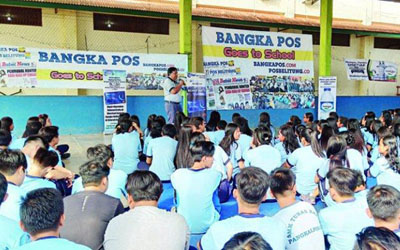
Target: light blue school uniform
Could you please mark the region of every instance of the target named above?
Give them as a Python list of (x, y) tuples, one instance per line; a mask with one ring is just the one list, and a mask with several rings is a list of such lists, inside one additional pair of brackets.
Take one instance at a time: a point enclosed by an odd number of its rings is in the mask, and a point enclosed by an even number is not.
[(24, 245), (14, 249), (17, 250), (43, 250), (48, 249), (67, 250), (90, 250), (90, 248), (86, 246), (74, 243), (74, 242), (65, 239), (54, 237), (45, 237), (43, 238)]
[(237, 142), (230, 145), (230, 153), (229, 157), (231, 162), (233, 166), (233, 173), (232, 175), (234, 176), (240, 172), (239, 164), (238, 164), (242, 159), (242, 154), (240, 145)]
[(19, 212), (21, 203), (22, 205), (22, 200), (26, 195), (25, 191), (20, 187), (10, 182), (8, 183), (7, 192), (8, 196), (6, 200), (1, 204), (0, 209), (0, 215), (7, 217), (15, 221), (19, 222), (20, 220), (20, 216)]
[(286, 163), (286, 161), (288, 157), (288, 155), (284, 147), (283, 142), (276, 143), (274, 147), (280, 152), (281, 158), (281, 166), (285, 161)]
[(148, 145), (150, 141), (151, 139), (152, 141), (152, 136), (151, 138), (150, 133), (148, 136), (144, 137), (143, 148), (143, 154), (147, 155), (147, 151)]
[(35, 190), (41, 188), (51, 188), (56, 189), (56, 185), (52, 182), (48, 180), (41, 177), (32, 176), (30, 175), (26, 175), (23, 183), (21, 186), (22, 189), (27, 193), (33, 190)]
[(273, 147), (269, 145), (262, 145), (252, 149), (248, 150), (244, 157), (245, 161), (245, 166), (247, 167), (251, 166), (258, 167), (262, 169), (270, 175), (271, 171), (280, 166), (281, 166), (281, 156), (279, 151)]
[(368, 131), (366, 129), (361, 131), (364, 131), (363, 135), (365, 144), (368, 144), (372, 146), (373, 144), (374, 139), (372, 134)]
[(58, 166), (64, 167), (63, 166), (63, 165), (60, 153), (52, 147), (50, 145), (49, 147), (49, 151), (51, 151), (56, 152), (58, 159), (57, 167)]
[(215, 145), (219, 145), (220, 141), (221, 142), (225, 135), (225, 131), (223, 130), (219, 130), (215, 131), (209, 131), (202, 133), (204, 134), (208, 137), (210, 141), (214, 143)]
[(0, 249), (10, 249), (21, 246), (25, 244), (30, 242), (30, 236), (26, 233), (22, 231), (19, 225), (16, 221), (10, 219), (4, 216), (0, 216)]
[(27, 138), (19, 138), (14, 140), (12, 140), (11, 143), (8, 148), (12, 150), (21, 150), (24, 146), (25, 142)]
[(270, 245), (275, 250), (284, 250), (286, 241), (286, 226), (280, 220), (259, 214), (250, 215), (248, 214), (240, 214), (233, 217), (214, 223), (207, 232), (201, 239), (200, 243), (202, 250), (211, 250), (222, 249), (225, 243), (233, 236), (237, 233), (244, 232), (246, 231), (259, 233)]
[(275, 144), (275, 136), (276, 134), (274, 126), (270, 125), (271, 135), (272, 136), (271, 145), (274, 146)]
[(150, 166), (149, 170), (156, 174), (160, 179), (162, 181), (166, 181), (170, 180), (171, 174), (175, 171), (174, 158), (176, 154), (177, 148), (177, 141), (173, 139), (168, 136), (164, 136), (150, 140), (147, 150), (146, 156), (152, 158), (152, 162)]
[(347, 149), (347, 156), (350, 166), (350, 168), (358, 171), (362, 174), (364, 181), (366, 181), (366, 177), (364, 173), (364, 170), (368, 168), (368, 163), (361, 153), (359, 151), (352, 148), (348, 148), (350, 149)]
[(381, 154), (379, 152), (379, 146), (377, 146), (373, 148), (370, 152), (371, 158), (370, 156), (370, 161), (373, 163), (375, 163), (377, 159), (381, 157)]
[(349, 130), (345, 127), (340, 127), (339, 129), (338, 127), (338, 132), (344, 132)]
[(118, 169), (124, 171), (127, 175), (135, 171), (139, 162), (139, 152), (141, 152), (141, 146), (139, 134), (135, 131), (129, 133), (115, 134), (112, 139), (112, 145), (114, 153), (114, 169)]
[(192, 234), (205, 233), (212, 224), (219, 220), (220, 216), (216, 209), (214, 202), (216, 192), (221, 180), (221, 174), (214, 169), (208, 168), (197, 170), (193, 170), (189, 168), (183, 168), (175, 171), (171, 176), (171, 182), (176, 192), (177, 208), (177, 212), (183, 216), (184, 216)]
[(367, 201), (367, 197), (369, 190), (370, 189), (364, 189), (364, 190), (354, 193), (354, 196), (358, 201), (363, 202), (368, 206)]
[(222, 174), (222, 176), (221, 180), (223, 180), (227, 179), (227, 165), (230, 161), (230, 159), (228, 155), (226, 153), (220, 146), (216, 145), (215, 144), (215, 149), (213, 157), (213, 164), (211, 168), (214, 169)]
[(387, 161), (385, 157), (381, 157), (376, 160), (376, 162), (370, 167), (370, 172), (372, 176), (377, 178), (377, 184), (379, 185), (384, 184), (392, 186), (395, 188), (400, 191), (400, 174), (396, 173), (390, 166), (389, 162)]
[(245, 153), (250, 149), (250, 145), (252, 140), (252, 137), (245, 134), (241, 134), (239, 138), (239, 140), (237, 140), (238, 145), (239, 144), (241, 151), (241, 157), (244, 158)]
[[(127, 175), (124, 171), (111, 168), (108, 177), (108, 187), (105, 193), (105, 194), (113, 197), (117, 199), (121, 199), (121, 197), (127, 197), (127, 194), (125, 190), (125, 186), (127, 181)], [(84, 189), (82, 182), (82, 178), (80, 177), (74, 181), (71, 194), (74, 194), (83, 191)]]
[(374, 226), (374, 221), (366, 215), (366, 210), (367, 206), (364, 202), (358, 201), (354, 198), (353, 199), (342, 203), (338, 203), (332, 206), (322, 209), (319, 214), (319, 218), (324, 235), (327, 235), (331, 250), (352, 250), (356, 241), (356, 234), (360, 232), (364, 228), (370, 226)]
[(306, 195), (312, 193), (317, 186), (317, 185), (314, 181), (315, 176), (316, 172), (321, 165), (325, 162), (325, 158), (322, 158), (318, 156), (313, 152), (312, 147), (309, 145), (302, 148), (296, 149), (293, 153), (289, 155), (287, 160), (288, 164), (292, 167), (292, 170), (296, 176), (296, 184), (298, 193)]

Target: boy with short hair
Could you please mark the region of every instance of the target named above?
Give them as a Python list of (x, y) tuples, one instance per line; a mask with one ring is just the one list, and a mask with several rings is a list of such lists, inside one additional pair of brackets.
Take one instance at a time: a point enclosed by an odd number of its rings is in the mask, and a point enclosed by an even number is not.
[(330, 187), (329, 192), (333, 200), (337, 203), (320, 211), (319, 215), (320, 221), (324, 235), (326, 235), (330, 244), (330, 249), (335, 250), (348, 250), (353, 249), (354, 243), (356, 240), (356, 234), (360, 232), (363, 228), (373, 225), (373, 220), (368, 217), (365, 212), (367, 204), (354, 198), (354, 192), (357, 186), (357, 176), (354, 171), (348, 168), (343, 168), (339, 167), (328, 172), (328, 178)]
[(2, 129), (0, 129), (0, 151), (3, 150), (7, 149), (11, 142), (12, 138), (10, 132), (6, 130)]
[(285, 223), (287, 228), (286, 233), (287, 240), (286, 243), (286, 249), (290, 250), (305, 249), (311, 246), (315, 250), (319, 249), (323, 250), (325, 249), (324, 238), (317, 214), (313, 206), (306, 202), (302, 201), (296, 201), (296, 193), (295, 174), (289, 169), (283, 168), (279, 168), (272, 173), (270, 184), (271, 195), (276, 198), (281, 209), (274, 217), (275, 218)]
[(220, 141), (221, 142), (225, 135), (225, 129), (227, 125), (227, 123), (225, 120), (221, 120), (217, 123), (216, 130), (217, 131), (208, 131), (203, 133), (210, 141), (214, 143), (214, 145), (219, 145)]
[(341, 116), (340, 116), (337, 121), (337, 125), (338, 129), (339, 132), (343, 132), (348, 130), (347, 127), (348, 118)]
[(67, 250), (71, 249), (78, 250), (89, 250), (89, 248), (82, 245), (76, 244), (68, 240), (59, 238), (60, 229), (63, 225), (65, 220), (63, 200), (61, 194), (57, 190), (50, 188), (42, 188), (44, 189), (39, 189), (29, 192), (23, 202), (20, 209), (21, 219), (20, 225), (23, 230), (30, 234), (32, 242), (15, 249), (18, 250), (54, 249), (61, 250)]
[(237, 189), (233, 190), (233, 194), (238, 203), (238, 208), (239, 214), (228, 219), (216, 222), (212, 225), (207, 232), (202, 238), (198, 245), (201, 249), (208, 250), (221, 249), (228, 240), (238, 232), (249, 231), (259, 233), (271, 246), (275, 250), (281, 250), (285, 249), (286, 236), (285, 231), (286, 227), (282, 222), (274, 218), (265, 216), (259, 213), (259, 209), (261, 202), (267, 198), (268, 182), (268, 174), (260, 168), (253, 167), (249, 167), (241, 170), (237, 177)]
[(368, 193), (367, 198), (368, 205), (367, 214), (370, 218), (373, 218), (376, 227), (384, 227), (395, 232), (400, 237), (400, 231), (399, 227), (400, 223), (400, 192), (395, 188), (391, 186), (387, 185), (377, 185), (371, 189)]

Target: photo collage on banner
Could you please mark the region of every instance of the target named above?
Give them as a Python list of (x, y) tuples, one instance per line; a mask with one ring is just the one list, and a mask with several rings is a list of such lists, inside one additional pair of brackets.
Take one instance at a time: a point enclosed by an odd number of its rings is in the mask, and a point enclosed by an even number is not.
[(314, 85), (313, 54), (312, 36), (308, 35), (228, 29), (209, 27), (202, 27), (204, 71), (206, 75), (207, 91), (207, 109), (272, 109), (315, 108)]

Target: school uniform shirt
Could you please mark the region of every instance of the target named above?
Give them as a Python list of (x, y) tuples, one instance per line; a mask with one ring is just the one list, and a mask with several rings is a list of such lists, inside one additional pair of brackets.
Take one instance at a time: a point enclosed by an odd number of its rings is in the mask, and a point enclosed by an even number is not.
[(379, 152), (379, 146), (375, 147), (370, 151), (371, 158), (370, 156), (370, 161), (373, 163), (375, 163), (377, 159), (381, 157), (381, 154)]
[(313, 151), (311, 146), (309, 145), (302, 148), (296, 149), (293, 153), (288, 156), (287, 162), (292, 168), (292, 170), (296, 176), (296, 184), (298, 193), (306, 195), (312, 193), (317, 186), (318, 185), (314, 182), (315, 174), (318, 168), (325, 162), (325, 158), (318, 157)]
[(147, 155), (147, 151), (148, 145), (150, 141), (151, 139), (152, 141), (152, 136), (151, 138), (150, 134), (144, 138), (143, 147), (143, 154)]
[(222, 249), (226, 242), (237, 233), (244, 232), (246, 231), (259, 233), (269, 244), (274, 250), (281, 250), (285, 249), (286, 235), (286, 228), (283, 222), (271, 217), (265, 216), (261, 214), (240, 214), (233, 217), (214, 223), (200, 240), (201, 249), (206, 250), (211, 250)]
[(231, 162), (233, 166), (233, 176), (234, 176), (240, 172), (239, 164), (238, 164), (241, 159), (242, 161), (242, 153), (240, 145), (238, 143), (234, 143), (230, 145), (230, 153), (229, 157)]
[(21, 150), (24, 146), (25, 142), (27, 138), (19, 138), (17, 139), (12, 139), (12, 140), (8, 148), (12, 150)]
[(24, 155), (26, 159), (27, 165), (26, 172), (29, 172), (30, 168), (32, 164), (32, 159), (26, 154), (24, 154)]
[(217, 211), (213, 202), (214, 195), (221, 181), (221, 174), (215, 170), (210, 168), (206, 168), (197, 170), (193, 170), (188, 168), (175, 170), (175, 172), (171, 175), (171, 182), (176, 192), (177, 208), (177, 212), (183, 216), (186, 220), (190, 229), (191, 233), (205, 233), (211, 224), (219, 220), (220, 215)]
[[(347, 151), (347, 156), (350, 166), (350, 168), (359, 171), (362, 175), (365, 182), (366, 178), (366, 177), (364, 173), (364, 170), (368, 168), (368, 162), (366, 162), (362, 155), (359, 151), (352, 148), (348, 148)], [(364, 165), (367, 164), (367, 166)]]
[(215, 131), (209, 131), (202, 133), (204, 134), (208, 137), (210, 141), (214, 143), (214, 145), (219, 145), (220, 141), (221, 142), (225, 135), (225, 131), (223, 130), (219, 130)]
[(56, 185), (52, 182), (44, 178), (40, 177), (33, 176), (29, 175), (26, 175), (23, 183), (21, 186), (22, 189), (27, 193), (34, 190), (42, 188), (51, 188), (56, 189)]
[(7, 192), (8, 196), (6, 200), (1, 204), (0, 209), (0, 215), (7, 217), (18, 222), (20, 221), (20, 213), (19, 215), (20, 206), (22, 203), (22, 199), (26, 197), (26, 192), (20, 187), (10, 182), (8, 182)]
[[(115, 198), (117, 199), (121, 199), (121, 197), (127, 197), (127, 194), (125, 190), (125, 186), (127, 181), (127, 175), (124, 171), (111, 168), (108, 177), (108, 187), (105, 193), (105, 194)], [(71, 194), (74, 194), (84, 190), (84, 189), (81, 176), (74, 181)]]
[(372, 134), (369, 131), (365, 130), (364, 131), (364, 141), (365, 143), (371, 145), (369, 146), (373, 146), (374, 142), (374, 138)]
[(276, 143), (274, 147), (280, 152), (281, 158), (281, 165), (287, 160), (288, 156), (288, 155), (284, 147), (283, 142)]
[(237, 140), (238, 145), (239, 144), (241, 151), (241, 157), (244, 158), (245, 153), (250, 149), (250, 145), (252, 140), (252, 137), (245, 134), (241, 134), (239, 140)]
[(113, 165), (115, 169), (123, 170), (127, 175), (135, 171), (139, 162), (139, 152), (141, 151), (141, 147), (139, 134), (135, 131), (129, 133), (115, 134), (112, 139), (112, 145), (114, 153), (114, 163)]
[(214, 169), (222, 174), (222, 176), (221, 180), (223, 180), (227, 179), (227, 165), (230, 161), (230, 159), (228, 155), (226, 153), (220, 146), (216, 145), (215, 144), (215, 149), (213, 157), (213, 164), (211, 168)]
[(339, 129), (338, 127), (338, 132), (344, 132), (349, 130), (345, 127), (340, 127)]
[(363, 202), (368, 206), (367, 201), (367, 197), (369, 190), (370, 189), (364, 189), (364, 190), (354, 193), (354, 196), (358, 201)]
[(372, 176), (377, 178), (377, 184), (379, 185), (384, 184), (389, 185), (394, 187), (398, 190), (400, 191), (400, 174), (397, 173), (391, 168), (389, 163), (385, 157), (379, 157), (381, 158), (377, 159), (370, 169), (370, 172)]
[(317, 213), (313, 206), (306, 202), (298, 201), (298, 202), (283, 208), (273, 217), (281, 221), (285, 224), (286, 228), (286, 250), (310, 249), (317, 250), (325, 250), (324, 237), (318, 217)]
[(71, 241), (65, 239), (54, 237), (45, 237), (24, 245), (14, 249), (17, 250), (41, 250), (48, 249), (67, 250), (89, 250), (91, 249), (83, 245), (77, 244)]
[(55, 149), (52, 147), (50, 145), (48, 150), (51, 151), (56, 152), (58, 159), (58, 161), (57, 166), (61, 166), (62, 167), (63, 165), (60, 153)]
[(331, 250), (352, 250), (356, 241), (356, 234), (360, 232), (364, 228), (370, 226), (374, 226), (374, 221), (366, 215), (366, 209), (367, 207), (365, 203), (358, 201), (354, 198), (353, 199), (342, 203), (338, 203), (332, 206), (322, 209), (319, 213), (319, 217), (324, 235), (327, 235)]
[(177, 141), (173, 139), (168, 136), (164, 136), (150, 140), (147, 150), (146, 156), (152, 158), (152, 162), (150, 166), (149, 170), (156, 174), (160, 179), (162, 181), (166, 181), (170, 180), (171, 174), (175, 171), (174, 158), (176, 154), (177, 146)]
[(20, 227), (18, 222), (15, 221), (4, 216), (0, 216), (0, 249), (10, 249), (21, 246), (25, 244), (30, 242), (30, 236), (26, 233), (22, 231)]
[(244, 157), (245, 159), (245, 166), (251, 166), (258, 167), (262, 169), (270, 175), (271, 171), (280, 166), (281, 160), (281, 156), (279, 151), (273, 147), (269, 145), (262, 145), (252, 149), (248, 150)]

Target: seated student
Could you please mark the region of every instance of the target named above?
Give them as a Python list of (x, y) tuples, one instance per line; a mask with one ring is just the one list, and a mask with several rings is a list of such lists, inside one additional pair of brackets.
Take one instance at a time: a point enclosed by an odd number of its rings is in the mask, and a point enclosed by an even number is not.
[(58, 159), (57, 154), (53, 151), (49, 151), (43, 148), (39, 148), (36, 153), (32, 161), (31, 167), (27, 172), (26, 176), (22, 185), (21, 184), (21, 188), (27, 193), (33, 190), (41, 188), (52, 188), (56, 189), (56, 185), (52, 182), (44, 178), (50, 170), (57, 165)]
[(251, 129), (249, 127), (247, 119), (243, 118), (245, 117), (240, 117), (235, 120), (235, 123), (239, 126), (240, 132), (241, 133), (240, 137), (237, 141), (241, 149), (242, 157), (243, 159), (246, 152), (250, 149), (250, 145), (252, 141), (252, 137), (253, 133)]
[[(125, 189), (125, 185), (127, 180), (127, 174), (121, 170), (117, 170), (113, 168), (113, 161), (114, 155), (110, 147), (103, 144), (98, 144), (97, 146), (91, 147), (87, 149), (87, 156), (88, 160), (96, 160), (105, 164), (110, 168), (110, 172), (108, 176), (108, 187), (105, 194), (118, 199), (125, 198), (126, 200), (127, 196)], [(72, 194), (85, 190), (82, 183), (82, 177), (78, 177), (74, 182), (72, 189)]]
[(163, 181), (170, 181), (171, 175), (175, 170), (174, 160), (176, 153), (178, 143), (175, 139), (176, 135), (176, 129), (174, 125), (170, 124), (165, 124), (162, 129), (162, 136), (151, 140), (148, 145), (146, 155), (147, 156), (146, 163), (150, 166), (149, 170), (153, 172)]
[(222, 249), (223, 250), (273, 250), (269, 244), (269, 243), (264, 240), (260, 234), (253, 232), (242, 232), (235, 234), (228, 242), (227, 241)]
[(17, 139), (13, 139), (10, 145), (9, 144), (9, 148), (15, 150), (15, 149), (22, 150), (23, 146), (24, 147), (26, 139), (30, 136), (38, 134), (40, 129), (42, 128), (42, 124), (38, 121), (29, 121), (28, 119), (25, 130), (22, 137)]
[(282, 222), (270, 217), (265, 216), (259, 213), (259, 207), (262, 201), (266, 199), (268, 187), (268, 174), (260, 168), (253, 167), (249, 167), (242, 170), (237, 177), (237, 189), (233, 190), (233, 194), (238, 203), (238, 207), (239, 215), (221, 221), (215, 222), (201, 239), (199, 246), (200, 249), (208, 250), (221, 249), (228, 240), (237, 233), (247, 231), (259, 233), (270, 245), (275, 250), (281, 250), (285, 249), (286, 235), (286, 227)]
[(373, 218), (376, 227), (384, 227), (395, 232), (400, 237), (400, 192), (396, 189), (390, 186), (386, 185), (379, 185), (374, 187), (368, 192), (367, 199), (368, 204), (367, 215), (371, 218)]
[(354, 246), (353, 250), (377, 250), (400, 249), (400, 238), (396, 234), (389, 230), (383, 227), (368, 227), (363, 229), (360, 233), (357, 234), (357, 240)]
[(27, 171), (29, 171), (30, 167), (32, 164), (32, 160), (34, 157), (38, 149), (41, 148), (48, 150), (48, 146), (49, 146), (47, 142), (43, 137), (36, 135), (32, 135), (27, 138), (23, 147), (20, 151), (24, 153), (27, 163)]
[(223, 120), (221, 120), (217, 123), (216, 130), (217, 131), (210, 131), (204, 132), (205, 135), (209, 140), (210, 141), (214, 143), (214, 145), (219, 145), (220, 141), (221, 142), (225, 135), (225, 131), (224, 131), (227, 125), (227, 122)]
[[(370, 157), (370, 159), (369, 157), (370, 162), (374, 163), (376, 162), (378, 158), (382, 157), (382, 156), (379, 151), (379, 144), (375, 146), (374, 146), (369, 153)], [(392, 135), (391, 131), (389, 128), (385, 127), (381, 127), (377, 132), (378, 139), (379, 141), (386, 136)], [(398, 144), (397, 142), (396, 144)]]
[(161, 181), (153, 172), (138, 170), (129, 175), (127, 185), (128, 199), (130, 210), (123, 214), (116, 217), (109, 222), (104, 238), (104, 243), (103, 245), (105, 250), (125, 250), (136, 249), (157, 250), (161, 249), (165, 250), (184, 249), (188, 249), (190, 232), (184, 218), (180, 215), (157, 208), (159, 198), (163, 190)]
[[(22, 231), (17, 222), (4, 216), (0, 215), (0, 249), (9, 249), (20, 246), (29, 242), (30, 240), (28, 235)], [(7, 199), (7, 188), (8, 184), (6, 178), (0, 172), (0, 207), (3, 202)]]
[(213, 161), (213, 156), (215, 149), (211, 142), (199, 141), (190, 147), (190, 150), (194, 164), (191, 168), (182, 168), (175, 171), (171, 176), (171, 182), (176, 192), (177, 208), (177, 212), (185, 218), (192, 234), (201, 234), (206, 232), (210, 225), (219, 220), (220, 215), (215, 206), (219, 203), (218, 198), (218, 193), (217, 189), (221, 180), (221, 173), (211, 168)]
[(233, 123), (231, 123), (226, 126), (225, 133), (225, 135), (219, 145), (225, 152), (229, 157), (233, 167), (233, 171), (232, 175), (233, 179), (237, 173), (241, 172), (239, 171), (244, 168), (244, 161), (242, 157), (241, 148), (238, 143), (238, 141), (240, 138), (241, 134), (240, 129), (237, 124)]
[(296, 201), (296, 178), (293, 172), (289, 169), (279, 168), (272, 173), (270, 180), (270, 189), (272, 194), (277, 200), (281, 210), (273, 217), (283, 222), (287, 226), (286, 235), (286, 250), (306, 249), (311, 246), (315, 250), (319, 249), (323, 250), (325, 249), (324, 238), (318, 216), (316, 211), (312, 205), (303, 201)]
[[(163, 126), (166, 124), (165, 121), (164, 117), (160, 116), (157, 116), (151, 123), (151, 127), (149, 136), (148, 136), (144, 139), (143, 148), (143, 154), (146, 155), (147, 153), (147, 149), (148, 145), (151, 140), (163, 136), (161, 135)], [(189, 128), (192, 129), (192, 127)]]
[(7, 149), (11, 142), (12, 138), (10, 132), (9, 132), (6, 130), (0, 129), (0, 151), (3, 150)]
[(249, 166), (258, 167), (262, 169), (269, 174), (273, 170), (281, 165), (281, 157), (280, 152), (271, 145), (272, 136), (270, 128), (264, 126), (260, 126), (254, 130), (253, 136), (251, 144), (251, 149), (247, 151), (244, 155), (245, 163), (246, 168)]
[(44, 189), (39, 189), (29, 192), (24, 199), (20, 209), (21, 219), (20, 225), (24, 231), (30, 234), (32, 242), (14, 249), (21, 250), (51, 249), (64, 250), (68, 250), (72, 249), (77, 250), (89, 250), (89, 248), (85, 246), (77, 244), (65, 239), (59, 238), (60, 229), (64, 224), (65, 219), (64, 212), (64, 206), (62, 197), (59, 191), (51, 188), (42, 188)]
[(19, 209), (23, 199), (26, 194), (22, 188), (20, 187), (24, 180), (25, 176), (25, 172), (27, 167), (27, 163), (26, 159), (21, 151), (2, 150), (4, 151), (0, 151), (0, 173), (4, 175), (9, 185), (7, 191), (8, 196), (7, 200), (5, 200), (0, 208), (0, 215), (7, 217), (18, 222), (20, 219)]
[(216, 131), (217, 129), (218, 122), (221, 120), (221, 116), (219, 112), (214, 110), (210, 113), (210, 117), (207, 123), (206, 127), (206, 131)]
[(115, 134), (113, 136), (112, 141), (112, 145), (115, 157), (114, 158), (114, 168), (124, 171), (127, 174), (129, 174), (136, 170), (139, 162), (139, 154), (142, 150), (141, 151), (140, 135), (135, 131), (133, 131), (132, 122), (128, 119), (124, 119), (120, 121)]
[(105, 231), (110, 220), (116, 216), (123, 213), (124, 209), (119, 199), (114, 198), (104, 194), (107, 189), (108, 183), (108, 177), (110, 169), (104, 162), (90, 161), (80, 166), (79, 172), (83, 182), (84, 190), (68, 197), (64, 198), (65, 212), (66, 219), (63, 226), (60, 231), (61, 237), (89, 247), (92, 249), (99, 249), (103, 241)]
[[(69, 145), (65, 144), (59, 144), (55, 149), (60, 153), (61, 157), (61, 159), (66, 159), (70, 157), (70, 155), (71, 154), (67, 153), (69, 149)], [(42, 123), (42, 127), (52, 126), (52, 123), (50, 118), (47, 113), (46, 115), (45, 113), (43, 114), (38, 114), (39, 122)]]
[(365, 227), (373, 225), (373, 220), (368, 217), (365, 212), (366, 208), (366, 204), (364, 202), (358, 201), (354, 198), (354, 191), (357, 185), (357, 177), (354, 171), (348, 168), (340, 168), (335, 168), (328, 173), (328, 178), (330, 186), (329, 193), (336, 204), (323, 209), (319, 212), (319, 216), (322, 229), (330, 244), (330, 249), (335, 250), (340, 250), (353, 249), (354, 243), (356, 239), (355, 235)]
[(346, 117), (340, 116), (337, 121), (338, 132), (341, 132), (348, 131), (347, 126), (346, 128), (348, 121), (348, 119)]
[(366, 183), (364, 179), (363, 178), (363, 174), (359, 171), (356, 170), (354, 171), (357, 177), (357, 186), (355, 190), (354, 196), (355, 198), (364, 202), (368, 201), (367, 200), (367, 195), (369, 190), (366, 187)]
[(297, 148), (300, 148), (300, 145), (294, 132), (292, 126), (288, 125), (283, 125), (280, 129), (278, 135), (279, 143), (275, 144), (274, 148), (278, 149), (281, 155), (281, 165), (285, 163), (289, 155), (294, 152)]
[(313, 113), (309, 112), (308, 112), (304, 114), (303, 119), (303, 123), (304, 121), (305, 126), (310, 127), (314, 120)]
[(203, 118), (201, 117), (192, 117), (189, 121), (189, 123), (192, 127), (192, 132), (198, 132), (202, 133), (206, 131), (206, 124)]
[(8, 131), (12, 136), (13, 138), (13, 134), (14, 126), (13, 119), (11, 117), (5, 116), (7, 117), (2, 117), (0, 121), (0, 129)]

